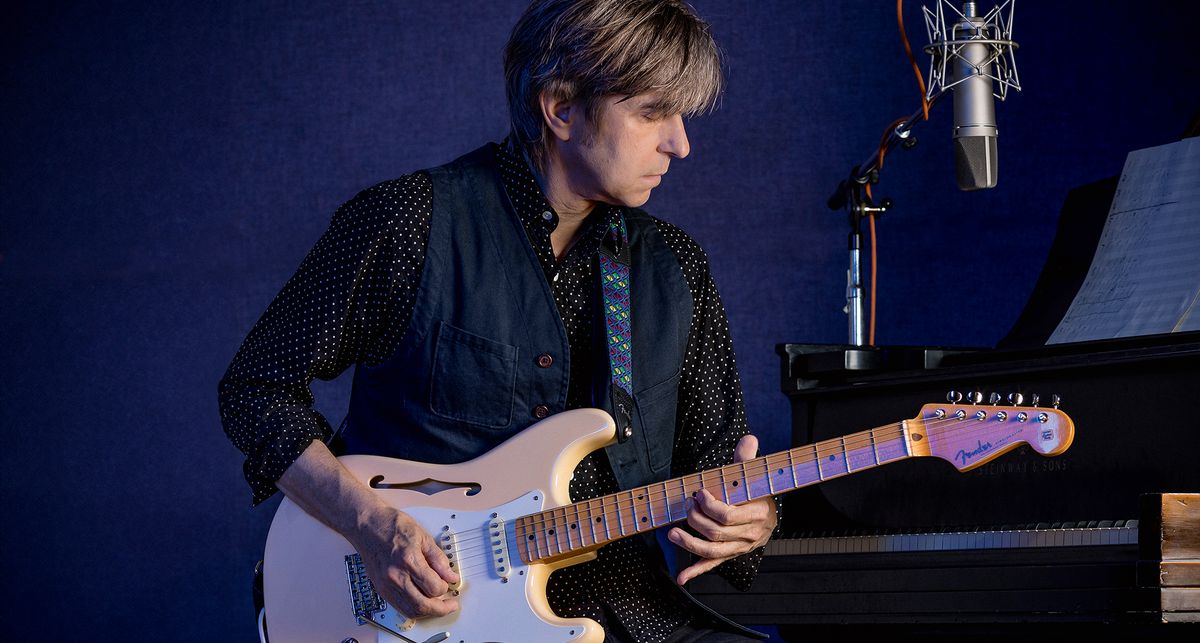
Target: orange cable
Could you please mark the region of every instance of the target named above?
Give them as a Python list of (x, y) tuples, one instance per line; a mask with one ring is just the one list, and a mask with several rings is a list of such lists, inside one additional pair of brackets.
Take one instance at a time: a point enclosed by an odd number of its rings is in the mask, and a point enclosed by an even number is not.
[(911, 48), (909, 41), (907, 37), (903, 19), (903, 0), (897, 0), (897, 17), (900, 33), (905, 51), (915, 73), (921, 94), (921, 99), (923, 119), (927, 121), (929, 116), (929, 104), (926, 95), (927, 91), (924, 79)]
[[(877, 238), (874, 214), (868, 214), (870, 234), (871, 262), (870, 291), (870, 315), (868, 337), (868, 345), (875, 345), (877, 277)], [(927, 91), (924, 79), (911, 48), (906, 32), (903, 17), (903, 0), (897, 0), (897, 20), (903, 45), (917, 80), (921, 96), (922, 118), (927, 121), (929, 117), (929, 103), (926, 95)], [(885, 130), (879, 144), (876, 170), (882, 170), (887, 151), (887, 142), (894, 129), (906, 120), (902, 117), (892, 122)], [(869, 201), (873, 200), (871, 185), (869, 181), (865, 184), (865, 192)]]

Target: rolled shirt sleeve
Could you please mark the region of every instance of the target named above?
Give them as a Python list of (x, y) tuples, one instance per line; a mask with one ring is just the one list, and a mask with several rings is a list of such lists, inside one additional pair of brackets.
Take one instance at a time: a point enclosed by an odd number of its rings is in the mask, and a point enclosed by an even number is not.
[(332, 432), (329, 422), (313, 408), (313, 397), (309, 387), (313, 379), (332, 380), (354, 363), (379, 361), (394, 351), (408, 324), (425, 257), (431, 208), (431, 190), (427, 174), (414, 174), (368, 188), (338, 209), (327, 229), (248, 334), (218, 386), (218, 401), (224, 430), (234, 445), (246, 455), (243, 469), (256, 505), (276, 493), (275, 482), (314, 440), (327, 440)]

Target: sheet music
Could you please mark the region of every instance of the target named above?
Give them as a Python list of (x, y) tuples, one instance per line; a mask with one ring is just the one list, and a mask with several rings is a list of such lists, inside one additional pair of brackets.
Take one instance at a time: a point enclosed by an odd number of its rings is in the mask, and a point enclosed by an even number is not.
[(1190, 138), (1176, 143), (1135, 151), (1128, 155), (1100, 241), (1087, 276), (1068, 311), (1047, 343), (1051, 344), (1194, 330), (1200, 330), (1200, 138)]

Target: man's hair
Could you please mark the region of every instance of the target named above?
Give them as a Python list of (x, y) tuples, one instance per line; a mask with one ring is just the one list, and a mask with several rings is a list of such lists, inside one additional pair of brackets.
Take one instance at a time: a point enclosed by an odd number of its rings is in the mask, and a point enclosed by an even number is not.
[(659, 114), (691, 116), (711, 111), (716, 105), (723, 87), (721, 53), (711, 35), (709, 26), (682, 0), (534, 0), (516, 24), (505, 49), (505, 73), (512, 132), (516, 144), (524, 148), (538, 167), (543, 169), (552, 138), (539, 106), (539, 96), (545, 90), (558, 99), (580, 101), (589, 124), (597, 124), (603, 97), (617, 95), (632, 96), (655, 91), (660, 99), (650, 108)]

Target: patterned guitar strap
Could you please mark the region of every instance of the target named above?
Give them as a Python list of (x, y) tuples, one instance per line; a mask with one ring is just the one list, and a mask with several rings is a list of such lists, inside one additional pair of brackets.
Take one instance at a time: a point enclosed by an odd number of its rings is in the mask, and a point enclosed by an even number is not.
[(601, 244), (599, 255), (603, 303), (611, 376), (610, 394), (618, 441), (623, 443), (632, 436), (632, 344), (630, 306), (630, 274), (631, 260), (626, 226), (623, 214), (619, 213), (610, 221), (609, 236), (612, 247)]

